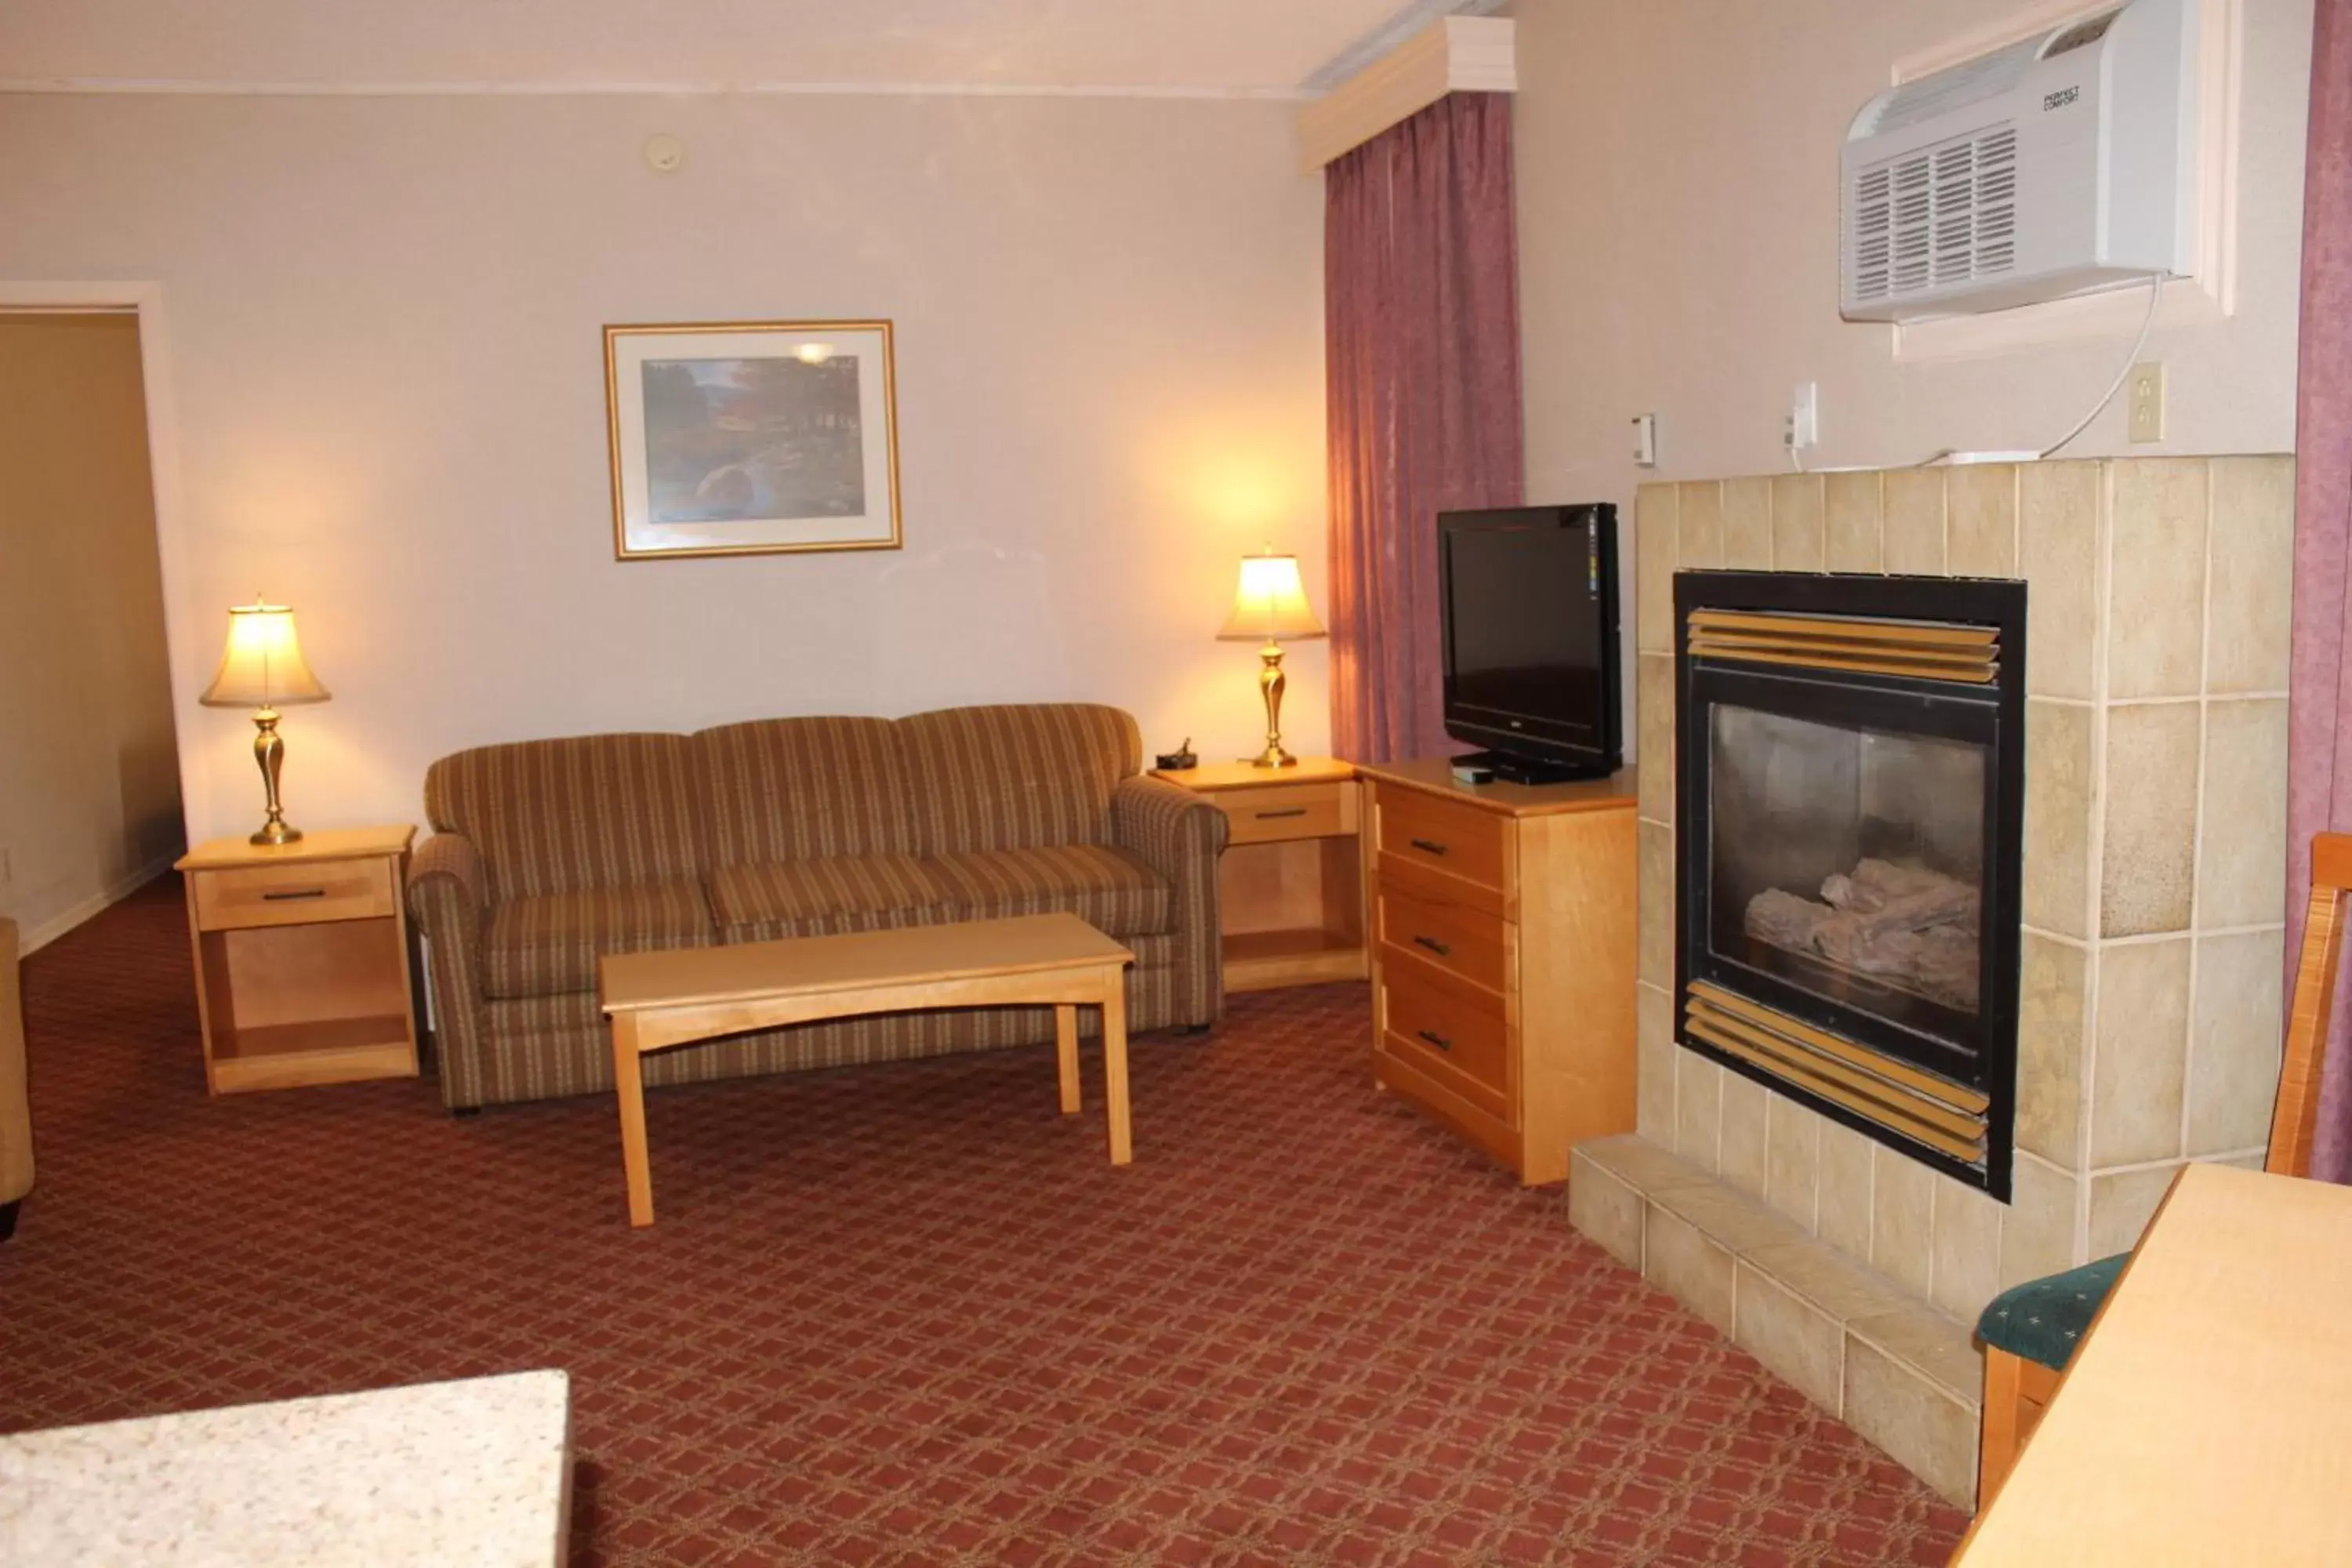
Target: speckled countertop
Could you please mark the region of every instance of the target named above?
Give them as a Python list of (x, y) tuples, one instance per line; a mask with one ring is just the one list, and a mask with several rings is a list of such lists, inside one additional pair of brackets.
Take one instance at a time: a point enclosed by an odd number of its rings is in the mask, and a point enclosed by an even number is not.
[(551, 1370), (173, 1415), (0, 1436), (0, 1564), (148, 1564), (558, 1565), (565, 1560), (571, 1471), (568, 1374)]

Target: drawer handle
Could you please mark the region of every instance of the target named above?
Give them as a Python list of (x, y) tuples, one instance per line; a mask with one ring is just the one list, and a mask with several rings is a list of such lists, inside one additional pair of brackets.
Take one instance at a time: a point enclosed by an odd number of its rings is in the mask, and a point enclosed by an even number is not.
[(1448, 847), (1445, 843), (1419, 837), (1410, 839), (1411, 847), (1434, 856), (1444, 856), (1448, 851)]
[(1300, 817), (1307, 815), (1307, 808), (1303, 806), (1269, 810), (1260, 810), (1255, 813), (1256, 817), (1261, 820), (1279, 818)]
[(1417, 1031), (1418, 1037), (1441, 1051), (1449, 1052), (1452, 1048), (1452, 1043), (1450, 1039), (1428, 1029), (1422, 1029)]
[(327, 889), (323, 888), (307, 889), (266, 891), (262, 896), (265, 901), (283, 901), (321, 899), (327, 896)]
[(1414, 943), (1422, 946), (1441, 957), (1449, 957), (1452, 951), (1450, 945), (1436, 939), (1423, 934), (1417, 934), (1412, 939)]

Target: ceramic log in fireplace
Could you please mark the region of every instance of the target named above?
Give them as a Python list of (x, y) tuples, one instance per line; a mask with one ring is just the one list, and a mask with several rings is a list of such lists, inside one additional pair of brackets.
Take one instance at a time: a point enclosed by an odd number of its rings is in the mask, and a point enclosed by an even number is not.
[(2025, 584), (2005, 581), (1696, 572), (1675, 577), (1677, 642), (1677, 1034), (1685, 1045), (1958, 1179), (2008, 1198), (2015, 1084), (2022, 783)]

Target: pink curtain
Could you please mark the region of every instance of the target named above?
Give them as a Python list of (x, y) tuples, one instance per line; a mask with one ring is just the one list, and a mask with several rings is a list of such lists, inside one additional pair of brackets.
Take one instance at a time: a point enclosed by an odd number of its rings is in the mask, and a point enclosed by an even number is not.
[[(2289, 980), (2309, 893), (2309, 839), (2318, 830), (2352, 828), (2352, 0), (2317, 0), (2305, 199), (2290, 723)], [(2342, 1013), (2347, 989), (2339, 994), (2321, 1101), (2312, 1175), (2336, 1182), (2352, 1181), (2352, 1054)]]
[(1434, 514), (1443, 510), (1517, 504), (1522, 491), (1522, 430), (1510, 106), (1507, 94), (1452, 94), (1328, 166), (1326, 244), (1332, 731), (1338, 754), (1370, 763), (1444, 752)]

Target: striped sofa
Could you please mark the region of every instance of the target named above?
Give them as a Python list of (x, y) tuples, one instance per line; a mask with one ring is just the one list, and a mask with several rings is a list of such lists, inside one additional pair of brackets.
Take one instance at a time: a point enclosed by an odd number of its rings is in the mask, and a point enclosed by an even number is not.
[[(406, 896), (425, 940), (444, 1099), (452, 1110), (610, 1089), (609, 1040), (596, 1002), (596, 959), (604, 953), (767, 940), (1061, 910), (1079, 915), (1136, 952), (1128, 989), (1132, 1029), (1209, 1025), (1222, 1015), (1216, 870), (1226, 831), (1223, 814), (1189, 792), (1141, 774), (1136, 721), (1116, 708), (1067, 704), (952, 709), (896, 720), (839, 717), (769, 720), (685, 734), (615, 734), (487, 746), (440, 759), (426, 773), (425, 809), (434, 832), (413, 856)], [(657, 1084), (789, 1071), (1050, 1040), (1051, 1008), (1010, 1008), (877, 1016), (743, 1035), (647, 1058), (646, 1081)]]

